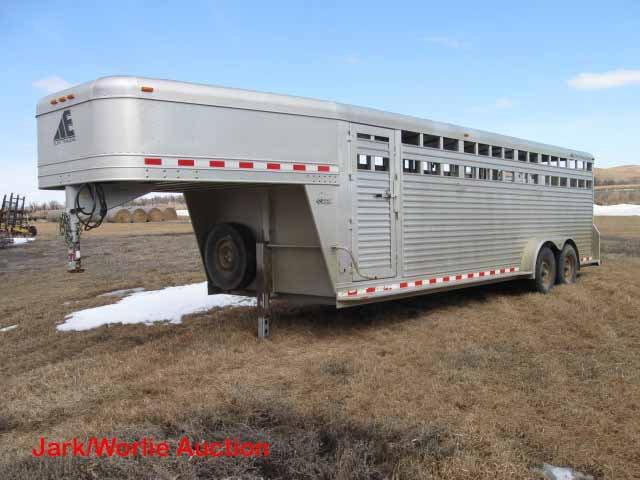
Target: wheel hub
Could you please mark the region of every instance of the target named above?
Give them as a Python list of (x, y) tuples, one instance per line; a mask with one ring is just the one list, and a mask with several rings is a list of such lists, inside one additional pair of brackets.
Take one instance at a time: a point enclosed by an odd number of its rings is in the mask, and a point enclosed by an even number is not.
[(551, 282), (552, 282), (551, 273), (551, 266), (547, 261), (543, 261), (541, 271), (541, 275), (542, 283), (546, 286), (550, 286)]
[(216, 246), (216, 258), (218, 265), (221, 270), (228, 271), (232, 270), (236, 262), (236, 251), (235, 247), (231, 238), (227, 237), (219, 241)]
[(573, 275), (575, 267), (574, 260), (571, 256), (567, 256), (565, 260), (564, 267), (564, 277), (565, 279), (569, 279), (573, 277)]

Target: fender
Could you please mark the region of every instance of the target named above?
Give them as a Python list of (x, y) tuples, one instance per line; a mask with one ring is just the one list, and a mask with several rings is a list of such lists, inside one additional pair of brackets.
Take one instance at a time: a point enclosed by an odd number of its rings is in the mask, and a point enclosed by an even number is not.
[(531, 239), (526, 245), (521, 258), (521, 272), (528, 272), (528, 278), (535, 279), (535, 264), (540, 250), (545, 243), (552, 243), (558, 251), (561, 251), (565, 244), (569, 240), (573, 240), (571, 237), (558, 236), (554, 237), (543, 237)]

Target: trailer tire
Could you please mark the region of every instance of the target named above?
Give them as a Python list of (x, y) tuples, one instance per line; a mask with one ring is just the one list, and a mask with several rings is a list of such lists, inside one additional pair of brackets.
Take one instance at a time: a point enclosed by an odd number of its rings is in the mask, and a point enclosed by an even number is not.
[(556, 278), (556, 259), (552, 250), (549, 247), (545, 246), (540, 250), (536, 261), (535, 278), (535, 287), (537, 291), (544, 294), (549, 293), (555, 284)]
[(238, 290), (247, 287), (255, 277), (256, 271), (256, 247), (255, 238), (251, 230), (244, 225), (232, 223), (221, 223), (214, 226), (207, 236), (204, 248), (205, 267), (209, 278), (213, 285), (224, 291)]
[(32, 225), (28, 227), (28, 231), (31, 237), (36, 237), (37, 235), (37, 228), (34, 226)]
[(576, 282), (578, 263), (577, 255), (575, 250), (571, 245), (567, 244), (559, 255), (557, 265), (557, 278), (556, 280), (558, 284), (573, 284)]

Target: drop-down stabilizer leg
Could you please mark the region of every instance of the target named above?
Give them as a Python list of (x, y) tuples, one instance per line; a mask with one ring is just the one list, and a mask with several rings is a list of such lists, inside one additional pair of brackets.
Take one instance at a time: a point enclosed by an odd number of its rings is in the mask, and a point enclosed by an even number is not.
[(258, 337), (263, 339), (270, 337), (271, 303), (271, 266), (270, 251), (266, 243), (258, 242), (256, 245), (256, 289), (258, 322)]

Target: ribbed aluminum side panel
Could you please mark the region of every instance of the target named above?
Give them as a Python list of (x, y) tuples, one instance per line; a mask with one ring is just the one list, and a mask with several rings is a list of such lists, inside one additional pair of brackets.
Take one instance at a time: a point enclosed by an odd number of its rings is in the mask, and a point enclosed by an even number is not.
[(590, 190), (555, 187), (409, 174), (404, 173), (402, 184), (402, 239), (404, 276), (445, 273), (460, 271), (475, 271), (504, 266), (519, 265), (525, 245), (530, 239), (542, 237), (567, 236), (575, 238), (580, 256), (591, 256), (592, 194)]
[[(362, 271), (376, 272), (381, 271), (390, 271), (392, 267), (392, 228), (391, 211), (389, 199), (385, 198), (385, 194), (389, 189), (389, 172), (373, 172), (361, 171), (357, 173), (356, 192), (356, 200), (357, 252), (359, 267)], [(383, 198), (375, 198), (378, 194)]]

